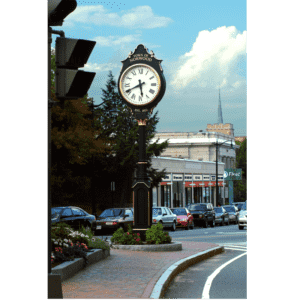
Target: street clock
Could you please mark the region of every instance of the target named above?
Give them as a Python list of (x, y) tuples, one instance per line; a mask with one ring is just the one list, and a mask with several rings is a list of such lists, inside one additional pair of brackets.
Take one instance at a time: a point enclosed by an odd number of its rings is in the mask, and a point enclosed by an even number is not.
[(155, 58), (153, 51), (148, 52), (148, 50), (144, 45), (140, 44), (136, 48), (133, 53), (129, 52), (128, 58), (122, 61), (123, 65), (119, 75), (118, 86), (119, 93), (123, 100), (131, 109), (134, 113), (150, 111), (157, 105), (164, 95), (166, 88), (166, 83), (161, 64), (162, 60)]

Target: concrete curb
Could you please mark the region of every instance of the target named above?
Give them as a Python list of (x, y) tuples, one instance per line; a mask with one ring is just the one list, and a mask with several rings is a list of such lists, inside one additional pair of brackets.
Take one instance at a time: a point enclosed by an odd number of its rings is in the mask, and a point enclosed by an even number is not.
[(128, 250), (137, 251), (155, 252), (164, 251), (181, 251), (182, 249), (182, 243), (180, 242), (172, 242), (169, 244), (161, 244), (155, 245), (157, 244), (145, 245), (120, 245), (112, 244), (112, 249)]
[(203, 251), (189, 257), (182, 259), (171, 266), (164, 272), (156, 283), (154, 287), (150, 296), (151, 299), (158, 299), (163, 297), (165, 291), (169, 285), (176, 275), (184, 271), (188, 267), (208, 258), (223, 252), (225, 247), (221, 246), (217, 247)]
[[(85, 264), (84, 258), (75, 258), (74, 261), (67, 261), (59, 265), (52, 269), (52, 274), (56, 274), (61, 276), (61, 282), (73, 276), (78, 272), (86, 267)], [(106, 257), (110, 256), (110, 250), (97, 249), (93, 249), (93, 252), (89, 252), (87, 255), (88, 261), (88, 266), (94, 263), (106, 258)]]

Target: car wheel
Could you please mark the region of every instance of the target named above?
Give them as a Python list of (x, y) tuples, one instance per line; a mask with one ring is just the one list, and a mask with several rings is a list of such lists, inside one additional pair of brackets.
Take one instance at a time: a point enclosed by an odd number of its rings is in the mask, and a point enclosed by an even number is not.
[(176, 223), (174, 221), (171, 228), (172, 231), (175, 231), (176, 229)]
[(215, 219), (213, 219), (211, 223), (211, 227), (215, 227)]
[(221, 224), (221, 226), (224, 226), (225, 224), (224, 218), (223, 217)]
[(244, 228), (244, 226), (239, 226), (239, 230), (243, 230)]
[(191, 226), (190, 224), (190, 229), (194, 229), (194, 222), (192, 222)]
[(187, 223), (187, 227), (186, 225), (185, 230), (189, 230), (189, 223)]
[(230, 221), (228, 217), (228, 220), (227, 225), (230, 225)]
[(206, 219), (204, 222), (204, 226), (202, 227), (207, 228), (208, 226), (208, 221)]

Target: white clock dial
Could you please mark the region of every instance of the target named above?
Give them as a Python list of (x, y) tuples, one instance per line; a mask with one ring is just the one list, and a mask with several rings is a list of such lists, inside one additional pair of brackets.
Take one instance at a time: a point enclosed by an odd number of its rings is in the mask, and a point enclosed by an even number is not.
[(124, 71), (121, 77), (120, 82), (120, 90), (124, 98), (130, 103), (134, 105), (141, 106), (148, 104), (156, 99), (159, 93), (161, 88), (161, 81), (159, 76), (157, 72), (151, 67), (145, 64), (135, 64)]

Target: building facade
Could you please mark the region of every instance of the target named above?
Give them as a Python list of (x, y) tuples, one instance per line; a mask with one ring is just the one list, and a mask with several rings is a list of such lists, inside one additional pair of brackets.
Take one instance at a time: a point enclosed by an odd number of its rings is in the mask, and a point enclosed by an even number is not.
[[(217, 190), (216, 183), (216, 163), (212, 162), (168, 157), (152, 157), (152, 167), (159, 170), (165, 169), (167, 174), (159, 184), (158, 187), (152, 188), (153, 207), (158, 206), (166, 206), (170, 208), (177, 207), (184, 207), (192, 203), (211, 203), (215, 206), (219, 204), (216, 203), (216, 194)], [(218, 162), (218, 180), (220, 205), (223, 205), (225, 202), (224, 195), (225, 197), (224, 188), (225, 185), (223, 176), (225, 164), (222, 162)]]
[[(159, 140), (158, 143), (168, 140), (168, 148), (158, 157), (152, 158), (152, 166), (159, 170), (166, 169), (167, 174), (158, 187), (153, 189), (153, 205), (173, 207), (183, 207), (191, 203), (198, 203), (209, 202), (215, 205), (225, 205), (225, 198), (228, 198), (228, 187), (224, 181), (223, 175), (226, 168), (235, 168), (236, 160), (235, 148), (240, 148), (235, 143), (233, 124), (208, 124), (205, 132), (173, 132), (169, 133), (165, 132), (155, 134), (152, 142)], [(220, 203), (216, 203), (216, 160), (218, 155), (218, 167), (219, 195)], [(218, 144), (218, 154), (217, 153), (217, 148), (216, 144)]]

